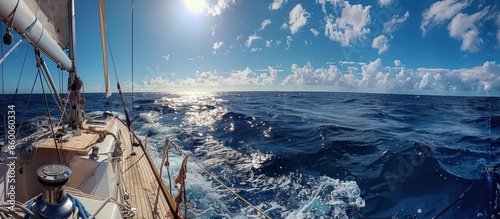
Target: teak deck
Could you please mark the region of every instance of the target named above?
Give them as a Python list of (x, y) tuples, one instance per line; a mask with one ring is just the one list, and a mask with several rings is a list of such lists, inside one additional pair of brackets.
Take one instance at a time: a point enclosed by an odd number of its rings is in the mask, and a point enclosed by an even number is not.
[[(92, 147), (99, 139), (99, 134), (95, 133), (89, 133), (83, 129), (81, 136), (74, 136), (66, 140), (68, 141), (57, 142), (57, 146), (63, 148), (65, 152), (75, 153), (81, 155), (88, 154)], [(53, 138), (49, 138), (39, 145), (37, 146), (40, 148), (55, 149), (55, 143)], [(97, 130), (109, 129), (112, 124), (110, 122), (106, 127), (102, 128), (97, 128)], [(85, 124), (83, 128), (88, 128), (90, 125)], [(100, 126), (95, 126), (98, 127)]]
[[(176, 205), (171, 196), (163, 193), (161, 186), (165, 187), (164, 182), (158, 183), (157, 178), (158, 174), (156, 167), (152, 166), (151, 159), (142, 146), (136, 147), (131, 146), (130, 136), (125, 125), (116, 118), (123, 140), (122, 144), (123, 154), (123, 163), (122, 170), (123, 178), (129, 194), (129, 199), (128, 201), (132, 208), (136, 208), (135, 218), (142, 219), (165, 218), (174, 218), (167, 201), (169, 199), (172, 206)], [(92, 147), (99, 139), (99, 134), (91, 133), (84, 130), (81, 135), (72, 137), (67, 141), (62, 143), (64, 152), (71, 152), (82, 155), (88, 153)], [(38, 146), (41, 148), (50, 148), (54, 149), (54, 139), (50, 138)], [(113, 123), (110, 121), (104, 129), (109, 129)], [(133, 156), (131, 154), (133, 150), (137, 154)], [(62, 144), (58, 142), (59, 148)]]
[[(124, 148), (124, 159), (122, 171), (124, 175), (124, 179), (130, 195), (129, 203), (133, 207), (137, 208), (137, 210), (135, 218), (143, 219), (160, 218), (174, 218), (173, 214), (170, 211), (167, 199), (168, 199), (175, 205), (171, 197), (166, 197), (162, 192), (155, 175), (156, 167), (151, 167), (149, 160), (149, 155), (145, 153), (143, 147), (132, 147), (129, 134), (121, 132), (124, 139), (123, 150)], [(119, 122), (120, 128), (122, 131), (127, 130), (124, 124)], [(158, 200), (157, 209), (155, 209), (156, 198), (158, 195)], [(137, 154), (135, 156), (131, 156), (132, 150)]]

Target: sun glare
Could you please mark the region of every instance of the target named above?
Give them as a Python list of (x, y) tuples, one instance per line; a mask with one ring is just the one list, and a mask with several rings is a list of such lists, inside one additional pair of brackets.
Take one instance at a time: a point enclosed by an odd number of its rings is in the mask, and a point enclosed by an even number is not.
[(203, 11), (206, 5), (205, 0), (185, 0), (185, 3), (188, 10), (195, 13), (199, 13)]

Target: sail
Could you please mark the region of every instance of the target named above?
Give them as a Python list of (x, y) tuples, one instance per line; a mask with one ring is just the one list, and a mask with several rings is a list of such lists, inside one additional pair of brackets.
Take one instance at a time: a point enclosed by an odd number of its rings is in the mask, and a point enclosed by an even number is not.
[(37, 18), (42, 25), (45, 29), (57, 43), (62, 49), (68, 48), (70, 39), (68, 22), (69, 20), (68, 16), (69, 4), (69, 0), (24, 0), (26, 4)]
[(69, 6), (68, 8), (69, 0), (64, 0), (0, 0), (0, 19), (8, 25), (11, 24), (14, 30), (24, 37), (27, 41), (38, 49), (63, 68), (68, 71), (73, 70), (73, 63), (62, 49), (68, 48), (69, 42), (69, 23), (68, 16)]
[(101, 41), (102, 47), (104, 75), (105, 88), (106, 98), (110, 96), (111, 96), (111, 89), (108, 70), (108, 64), (106, 44), (107, 38), (106, 17), (105, 0), (100, 0), (98, 1), (99, 7), (100, 25), (101, 31)]

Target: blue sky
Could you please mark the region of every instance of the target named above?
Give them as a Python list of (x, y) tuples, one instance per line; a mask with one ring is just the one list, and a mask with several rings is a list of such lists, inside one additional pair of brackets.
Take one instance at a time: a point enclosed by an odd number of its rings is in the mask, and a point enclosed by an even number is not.
[[(320, 0), (312, 1), (274, 0), (263, 1), (249, 0), (191, 0), (199, 5), (197, 10), (188, 7), (188, 1), (143, 0), (135, 1), (134, 20), (134, 91), (216, 91), (239, 90), (286, 90), (341, 91), (451, 95), (500, 95), (500, 1), (449, 0), (437, 1), (410, 1), (388, 0), (362, 1)], [(79, 74), (84, 80), (86, 92), (102, 92), (104, 87), (102, 69), (97, 1), (76, 0), (77, 32), (77, 61)], [(131, 1), (107, 0), (108, 33), (120, 83), (124, 91), (131, 91)], [(4, 62), (5, 93), (13, 93), (27, 45), (23, 44)], [(30, 50), (20, 86), (20, 92), (29, 92), (36, 72)], [(111, 85), (116, 85), (113, 66), (110, 62)]]

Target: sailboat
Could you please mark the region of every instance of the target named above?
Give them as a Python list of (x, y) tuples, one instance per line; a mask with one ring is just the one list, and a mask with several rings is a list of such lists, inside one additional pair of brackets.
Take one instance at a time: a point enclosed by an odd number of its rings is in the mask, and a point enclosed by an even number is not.
[[(124, 107), (125, 121), (112, 113), (106, 112), (88, 119), (83, 111), (85, 102), (80, 92), (83, 83), (78, 74), (76, 62), (76, 51), (74, 0), (0, 0), (0, 18), (7, 26), (7, 32), (3, 37), (4, 43), (12, 43), (11, 31), (15, 31), (26, 41), (34, 47), (38, 67), (48, 81), (56, 98), (63, 122), (59, 125), (50, 123), (49, 131), (20, 138), (17, 134), (19, 125), (15, 123), (16, 110), (15, 105), (9, 105), (6, 117), (5, 143), (0, 155), (0, 218), (7, 218), (182, 218), (183, 214), (179, 208), (182, 202), (186, 201), (184, 189), (186, 155), (175, 181), (175, 192), (167, 188), (161, 177), (163, 165), (158, 170), (141, 140), (134, 132), (125, 105)], [(68, 86), (69, 100), (61, 98), (41, 53), (47, 57), (62, 70), (68, 73)], [(107, 69), (105, 7), (105, 0), (99, 0), (99, 9), (103, 52), (104, 74), (107, 98), (111, 95)], [(162, 164), (169, 166), (167, 161), (169, 142), (166, 138)], [(118, 83), (118, 89), (122, 103), (125, 103)]]

